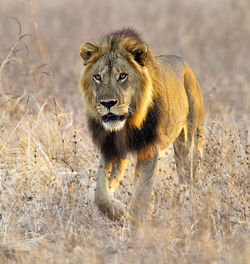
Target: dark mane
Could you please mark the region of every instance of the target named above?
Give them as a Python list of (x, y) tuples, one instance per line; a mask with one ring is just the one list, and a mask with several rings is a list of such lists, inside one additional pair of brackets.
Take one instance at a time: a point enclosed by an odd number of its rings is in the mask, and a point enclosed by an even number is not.
[(138, 42), (144, 43), (142, 42), (144, 42), (143, 39), (142, 39), (140, 34), (135, 30), (131, 28), (124, 28), (124, 29), (113, 32), (107, 35), (107, 38), (111, 38), (124, 37), (128, 37), (137, 41)]
[(135, 153), (150, 145), (153, 146), (158, 143), (159, 139), (158, 131), (157, 129), (159, 125), (160, 120), (159, 116), (161, 116), (160, 110), (156, 102), (149, 110), (146, 118), (141, 129), (128, 125), (122, 130), (117, 132), (110, 132), (106, 131), (100, 123), (94, 118), (88, 118), (88, 126), (92, 136), (93, 141), (95, 142), (100, 149), (102, 153), (107, 160), (111, 160), (117, 158), (125, 158), (129, 152)]

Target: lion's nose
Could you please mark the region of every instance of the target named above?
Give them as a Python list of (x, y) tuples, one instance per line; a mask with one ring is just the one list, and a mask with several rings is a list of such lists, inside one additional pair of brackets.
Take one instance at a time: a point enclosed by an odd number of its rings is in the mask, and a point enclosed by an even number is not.
[(101, 101), (100, 103), (104, 106), (109, 109), (117, 103), (117, 100), (112, 100), (110, 101)]

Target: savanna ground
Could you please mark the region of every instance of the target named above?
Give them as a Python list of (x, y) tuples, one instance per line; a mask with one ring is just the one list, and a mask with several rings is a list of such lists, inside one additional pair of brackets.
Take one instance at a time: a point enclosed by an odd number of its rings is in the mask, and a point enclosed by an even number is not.
[[(0, 0), (0, 263), (250, 263), (249, 214), (249, 130), (250, 82), (250, 5), (248, 0), (199, 1), (195, 0), (116, 1), (44, 0)], [(177, 181), (172, 149), (167, 150), (160, 157), (154, 194), (155, 204), (152, 219), (135, 236), (129, 233), (126, 221), (123, 227), (109, 220), (99, 212), (94, 204), (93, 199), (99, 154), (90, 139), (86, 125), (81, 97), (77, 84), (82, 62), (79, 56), (79, 47), (82, 42), (95, 39), (106, 33), (126, 26), (134, 27), (140, 32), (155, 54), (177, 54), (183, 56), (191, 65), (201, 84), (206, 106), (206, 125), (204, 141), (204, 155), (197, 173), (191, 183), (180, 186)], [(116, 196), (129, 205), (132, 190), (133, 156)]]

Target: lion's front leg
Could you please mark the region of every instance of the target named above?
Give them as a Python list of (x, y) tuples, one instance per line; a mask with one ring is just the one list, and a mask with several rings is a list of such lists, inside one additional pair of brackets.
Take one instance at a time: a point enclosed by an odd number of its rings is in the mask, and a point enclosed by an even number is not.
[(124, 216), (126, 212), (126, 208), (124, 204), (117, 200), (112, 197), (109, 192), (108, 185), (108, 178), (109, 172), (112, 166), (112, 163), (106, 161), (102, 158), (99, 166), (97, 178), (97, 183), (95, 195), (95, 202), (99, 209), (105, 214), (112, 220), (120, 220), (122, 216)]
[(112, 168), (111, 173), (109, 179), (109, 191), (111, 195), (113, 195), (118, 186), (120, 182), (123, 178), (126, 165), (126, 159), (117, 159), (113, 161), (112, 162)]
[(136, 174), (137, 180), (135, 184), (135, 188), (133, 193), (131, 205), (130, 210), (130, 218), (132, 222), (132, 226), (136, 227), (139, 224), (144, 222), (148, 214), (149, 210), (152, 191), (154, 185), (155, 177), (155, 171), (159, 154), (157, 151), (150, 159), (143, 160), (138, 157), (137, 159)]

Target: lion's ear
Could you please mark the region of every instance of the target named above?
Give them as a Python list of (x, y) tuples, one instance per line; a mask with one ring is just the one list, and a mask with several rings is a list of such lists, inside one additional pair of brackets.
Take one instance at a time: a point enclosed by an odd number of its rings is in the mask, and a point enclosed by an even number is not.
[(81, 56), (83, 60), (85, 65), (87, 64), (89, 60), (98, 50), (98, 48), (93, 44), (89, 42), (85, 43), (80, 46), (80, 56)]
[(128, 51), (132, 54), (134, 59), (139, 65), (144, 66), (148, 55), (148, 51), (147, 47), (144, 43), (132, 42), (133, 43), (129, 43), (127, 47), (127, 51)]

